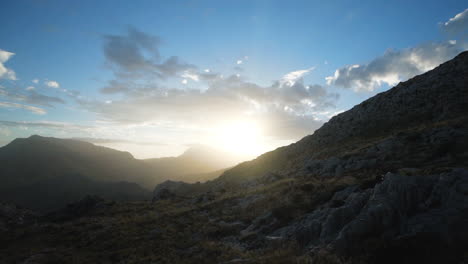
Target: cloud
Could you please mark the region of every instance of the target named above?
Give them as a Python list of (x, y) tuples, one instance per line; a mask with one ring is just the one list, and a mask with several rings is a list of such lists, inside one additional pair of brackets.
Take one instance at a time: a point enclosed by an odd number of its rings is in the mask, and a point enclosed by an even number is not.
[(47, 113), (44, 109), (37, 107), (26, 105), (16, 103), (4, 102), (0, 102), (0, 108), (9, 108), (22, 109), (27, 110), (34, 114), (43, 115)]
[(289, 73), (283, 76), (283, 77), (281, 80), (281, 84), (283, 85), (287, 85), (291, 86), (294, 85), (297, 80), (303, 78), (303, 76), (307, 74), (311, 71), (315, 69), (315, 67), (313, 67), (308, 69), (295, 71)]
[(3, 50), (0, 49), (0, 79), (6, 79), (13, 80), (17, 80), (16, 75), (14, 71), (10, 69), (5, 67), (4, 64), (5, 63), (15, 54), (7, 51)]
[(194, 81), (198, 82), (199, 80), (200, 79), (198, 74), (188, 71), (185, 71), (181, 76), (181, 77), (186, 79), (190, 79)]
[(356, 64), (350, 65), (337, 69), (333, 76), (326, 77), (327, 84), (339, 87), (352, 89), (358, 92), (369, 91), (373, 91), (384, 84), (391, 86), (432, 69), (444, 62), (451, 59), (463, 51), (468, 50), (468, 9), (451, 18), (446, 22), (441, 24), (442, 31), (453, 36), (451, 37), (462, 36), (458, 39), (453, 39), (440, 42), (430, 42), (413, 47), (401, 50), (388, 50), (382, 55), (365, 64)]
[(37, 84), (39, 83), (39, 80), (38, 79), (34, 79), (33, 78), (32, 83)]
[(350, 88), (357, 92), (368, 91), (373, 91), (382, 85), (387, 84), (391, 86), (432, 69), (444, 62), (453, 58), (466, 48), (458, 43), (451, 41), (436, 43), (427, 43), (411, 48), (400, 50), (388, 50), (381, 56), (374, 59), (366, 64), (358, 64), (346, 66), (336, 70), (333, 76), (326, 77), (327, 84), (345, 88)]
[(4, 121), (0, 120), (0, 125), (2, 126), (15, 127), (35, 127), (56, 128), (64, 128), (68, 127), (84, 129), (88, 128), (92, 128), (89, 126), (81, 126), (74, 124), (62, 122), (44, 121), (35, 122), (21, 121)]
[(50, 80), (46, 81), (45, 80), (44, 84), (49, 87), (54, 88), (59, 88), (60, 86), (60, 84), (58, 82)]
[(441, 25), (443, 31), (444, 31), (450, 34), (456, 35), (461, 33), (462, 34), (468, 34), (468, 9), (467, 9), (462, 12), (449, 19), (449, 20)]
[[(158, 86), (139, 86), (134, 83), (130, 86), (126, 86), (127, 90), (124, 97), (117, 100), (113, 100), (112, 104), (94, 100), (78, 100), (82, 106), (108, 120), (125, 124), (133, 124), (149, 122), (168, 122), (199, 127), (209, 127), (221, 120), (238, 120), (254, 118), (259, 122), (272, 126), (276, 123), (265, 119), (274, 119), (274, 115), (278, 115), (276, 124), (281, 127), (294, 124), (299, 128), (280, 132), (276, 129), (268, 130), (269, 136), (284, 138), (286, 133), (290, 132), (290, 139), (298, 139), (298, 134), (302, 133), (301, 136), (311, 133), (310, 124), (301, 122), (305, 120), (314, 121), (313, 112), (334, 107), (334, 103), (338, 98), (337, 94), (329, 93), (325, 87), (318, 85), (305, 85), (302, 79), (297, 79), (293, 85), (281, 85), (279, 80), (268, 86), (261, 86), (244, 80), (234, 75), (225, 78), (218, 75), (207, 78), (200, 73), (200, 81), (204, 81), (208, 86), (207, 90), (168, 88), (162, 88)], [(107, 86), (106, 90), (121, 90), (121, 84), (114, 82), (117, 87)], [(281, 116), (282, 123), (278, 121)]]
[(13, 100), (23, 102), (30, 104), (37, 105), (52, 107), (55, 103), (63, 104), (66, 102), (62, 99), (57, 97), (45, 95), (40, 93), (36, 92), (33, 86), (31, 90), (30, 87), (26, 88), (27, 92), (25, 93), (20, 93), (13, 89), (9, 89), (0, 87), (0, 96)]
[(63, 104), (66, 102), (63, 99), (56, 97), (44, 95), (36, 92), (32, 90), (29, 93), (25, 98), (24, 101), (31, 104), (34, 104), (51, 107), (51, 106), (56, 103)]
[(103, 49), (106, 62), (113, 70), (116, 76), (120, 78), (152, 78), (157, 77), (163, 79), (170, 77), (175, 76), (181, 72), (195, 68), (195, 66), (181, 61), (179, 57), (175, 56), (171, 56), (165, 60), (161, 60), (159, 49), (161, 42), (159, 38), (139, 31), (132, 27), (129, 27), (125, 35), (107, 35), (103, 36), (104, 40), (104, 44)]
[(127, 93), (129, 90), (128, 86), (131, 84), (120, 81), (115, 80), (111, 80), (110, 82), (109, 80), (109, 85), (105, 87), (100, 89), (100, 92), (104, 94)]
[[(238, 73), (228, 76), (183, 61), (177, 56), (170, 56), (164, 59), (159, 51), (161, 41), (158, 37), (149, 35), (130, 27), (123, 35), (105, 35), (103, 49), (107, 64), (113, 72), (115, 78), (99, 91), (104, 94), (113, 96), (111, 104), (109, 98), (103, 100), (80, 98), (74, 98), (82, 108), (97, 114), (98, 118), (122, 125), (155, 124), (169, 124), (173, 127), (190, 127), (196, 130), (209, 129), (226, 120), (244, 120), (249, 119), (279, 129), (271, 129), (266, 132), (270, 138), (297, 139), (310, 133), (322, 122), (317, 119), (314, 113), (334, 108), (338, 95), (330, 92), (323, 86), (304, 83), (302, 76), (313, 70), (313, 68), (292, 72), (268, 85), (261, 85), (245, 80)], [(190, 81), (197, 82), (189, 90), (185, 86)], [(249, 59), (245, 56), (239, 59), (239, 65)], [(170, 78), (174, 78), (176, 82), (165, 82)], [(312, 127), (306, 120), (313, 122)], [(283, 131), (277, 131), (286, 127)]]
[[(160, 57), (157, 46), (161, 43), (158, 37), (148, 35), (141, 32), (132, 27), (128, 27), (126, 35), (104, 35), (105, 42), (103, 48), (105, 57), (110, 64), (126, 71), (135, 71), (144, 68), (150, 68), (152, 64), (152, 60), (158, 60)], [(145, 52), (149, 53), (151, 58), (147, 59), (145, 56)]]

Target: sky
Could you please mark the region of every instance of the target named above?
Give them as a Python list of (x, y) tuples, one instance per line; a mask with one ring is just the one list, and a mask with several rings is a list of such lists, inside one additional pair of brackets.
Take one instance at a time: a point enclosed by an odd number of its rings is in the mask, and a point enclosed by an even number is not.
[(192, 145), (208, 145), (250, 158), (280, 146), (292, 143), (310, 134), (333, 116), (403, 81), (434, 68), (468, 48), (468, 7), (464, 1), (356, 1), (185, 1), (89, 1), (7, 0), (1, 2), (0, 51), (0, 147), (19, 137), (27, 137), (34, 134), (64, 138), (76, 138), (109, 147), (130, 152), (137, 158), (146, 158), (179, 155)]

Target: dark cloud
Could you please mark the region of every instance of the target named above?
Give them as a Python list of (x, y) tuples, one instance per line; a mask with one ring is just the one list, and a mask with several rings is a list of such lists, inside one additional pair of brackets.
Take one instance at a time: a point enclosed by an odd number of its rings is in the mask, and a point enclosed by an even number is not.
[(186, 70), (195, 68), (195, 66), (182, 61), (176, 56), (172, 56), (162, 61), (159, 51), (160, 38), (142, 32), (132, 27), (128, 27), (127, 31), (125, 35), (105, 35), (103, 50), (107, 63), (114, 71), (115, 75), (119, 78), (152, 78), (157, 77), (164, 79), (178, 74)]
[[(160, 42), (159, 38), (142, 33), (132, 27), (128, 27), (126, 35), (104, 35), (105, 40), (103, 49), (105, 57), (110, 64), (116, 66), (122, 70), (130, 72), (140, 70), (143, 68), (151, 68), (154, 60), (159, 60), (159, 54), (157, 46)], [(145, 55), (146, 52), (150, 54), (151, 58), (147, 59)]]
[(43, 106), (51, 107), (55, 104), (64, 104), (65, 102), (64, 100), (58, 97), (50, 96), (39, 93), (33, 90), (25, 92), (20, 92), (16, 91), (16, 89), (0, 87), (0, 97), (2, 97), (17, 101), (20, 101), (25, 103)]

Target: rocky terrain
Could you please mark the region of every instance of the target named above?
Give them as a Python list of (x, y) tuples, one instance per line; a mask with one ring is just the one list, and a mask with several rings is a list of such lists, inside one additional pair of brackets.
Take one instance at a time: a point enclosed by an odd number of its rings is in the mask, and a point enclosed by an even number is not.
[(114, 202), (95, 197), (88, 197), (55, 213), (35, 217), (33, 221), (5, 229), (0, 237), (0, 258), (6, 263), (300, 263), (468, 263), (468, 52), (464, 52), (433, 70), (402, 83), (387, 91), (367, 100), (348, 111), (334, 117), (320, 129), (296, 143), (265, 154), (256, 159), (236, 166), (212, 181), (194, 184), (172, 181), (162, 183), (154, 189), (152, 201)]

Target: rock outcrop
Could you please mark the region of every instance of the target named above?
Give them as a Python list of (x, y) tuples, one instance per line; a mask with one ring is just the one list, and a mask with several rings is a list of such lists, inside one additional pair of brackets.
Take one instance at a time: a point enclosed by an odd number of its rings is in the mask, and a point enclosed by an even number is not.
[[(420, 258), (413, 260), (426, 262), (432, 258), (431, 264), (437, 257), (442, 263), (447, 257), (461, 260), (460, 251), (468, 242), (468, 174), (468, 169), (453, 169), (443, 173), (428, 175), (424, 175), (417, 171), (414, 175), (406, 175), (398, 173), (387, 173), (381, 183), (376, 184), (373, 188), (363, 189), (356, 185), (350, 186), (341, 191), (335, 193), (331, 200), (318, 209), (306, 215), (297, 221), (270, 234), (296, 240), (302, 245), (314, 250), (326, 248), (348, 256), (357, 255), (363, 251), (369, 253), (372, 249), (381, 250), (385, 247), (397, 250), (405, 250)], [(409, 258), (412, 256), (399, 254), (399, 258)], [(388, 260), (379, 259), (379, 264)]]

